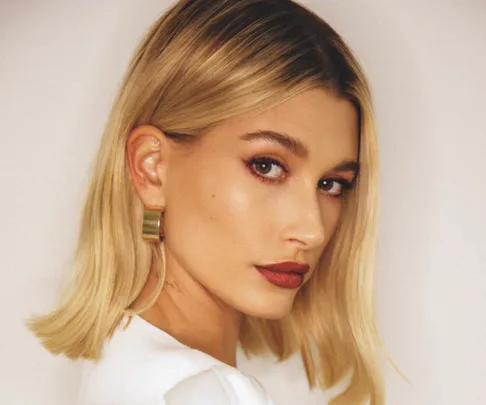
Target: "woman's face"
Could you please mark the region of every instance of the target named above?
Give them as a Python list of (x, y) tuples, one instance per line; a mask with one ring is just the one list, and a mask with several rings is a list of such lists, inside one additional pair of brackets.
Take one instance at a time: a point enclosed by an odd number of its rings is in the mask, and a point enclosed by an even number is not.
[[(354, 181), (358, 148), (357, 114), (351, 104), (322, 90), (312, 90), (303, 93), (260, 115), (248, 115), (226, 121), (202, 137), (200, 142), (188, 151), (174, 149), (168, 164), (164, 189), (166, 208), (165, 214), (166, 252), (168, 271), (184, 271), (222, 302), (247, 315), (276, 320), (289, 312), (298, 289), (299, 276), (304, 283), (309, 280), (324, 249), (336, 228), (341, 214), (343, 185)], [(262, 273), (255, 266), (286, 262), (291, 261), (309, 265), (309, 271), (302, 276), (285, 273)], [(339, 170), (335, 168), (351, 161)]]

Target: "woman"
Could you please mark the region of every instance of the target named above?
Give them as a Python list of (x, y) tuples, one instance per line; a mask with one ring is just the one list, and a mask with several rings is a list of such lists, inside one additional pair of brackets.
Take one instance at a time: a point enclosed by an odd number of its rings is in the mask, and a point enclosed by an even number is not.
[(347, 377), (347, 387), (331, 404), (358, 404), (369, 398), (373, 405), (384, 404), (378, 353), (380, 342), (375, 328), (372, 300), (372, 278), (376, 228), (378, 162), (376, 137), (368, 83), (353, 55), (338, 34), (316, 14), (289, 0), (180, 0), (152, 26), (134, 56), (106, 126), (83, 211), (73, 279), (57, 309), (50, 314), (30, 320), (30, 327), (50, 352), (92, 361), (92, 369), (83, 382), (79, 403), (130, 405), (272, 404), (257, 380), (235, 368), (238, 343), (247, 355), (269, 352), (283, 360), (300, 351), (311, 387), (332, 387)]

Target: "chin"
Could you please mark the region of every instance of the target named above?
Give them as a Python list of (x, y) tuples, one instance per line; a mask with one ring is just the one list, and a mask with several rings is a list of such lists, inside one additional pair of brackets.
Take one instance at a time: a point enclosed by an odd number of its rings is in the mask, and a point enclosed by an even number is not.
[(245, 315), (263, 319), (279, 320), (289, 314), (293, 306), (294, 296), (291, 297), (285, 296), (272, 297), (268, 296), (262, 299), (254, 299), (250, 302), (247, 301), (240, 303), (242, 305), (237, 305), (238, 309)]

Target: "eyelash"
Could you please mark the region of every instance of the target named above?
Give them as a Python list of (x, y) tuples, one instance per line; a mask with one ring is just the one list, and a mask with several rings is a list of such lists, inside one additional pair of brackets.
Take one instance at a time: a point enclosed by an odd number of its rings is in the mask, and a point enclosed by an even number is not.
[[(251, 159), (245, 162), (251, 173), (260, 180), (266, 183), (274, 184), (280, 182), (280, 180), (269, 178), (255, 170), (253, 167), (256, 164), (263, 164), (274, 165), (278, 166), (286, 173), (288, 173), (288, 169), (281, 163), (275, 159), (264, 156)], [(347, 180), (340, 178), (332, 178), (330, 179), (324, 179), (327, 181), (332, 181), (337, 183), (341, 185), (342, 190), (340, 194), (328, 194), (330, 197), (339, 199), (343, 197), (345, 191), (352, 188), (352, 183)]]

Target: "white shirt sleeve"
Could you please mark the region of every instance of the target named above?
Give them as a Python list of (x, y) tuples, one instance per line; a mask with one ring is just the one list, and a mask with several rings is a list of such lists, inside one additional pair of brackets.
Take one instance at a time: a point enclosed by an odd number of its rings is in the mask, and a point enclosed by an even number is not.
[(256, 379), (233, 368), (221, 366), (215, 366), (209, 369), (182, 381), (167, 392), (164, 397), (165, 401), (165, 405), (273, 405), (271, 401), (261, 385)]

